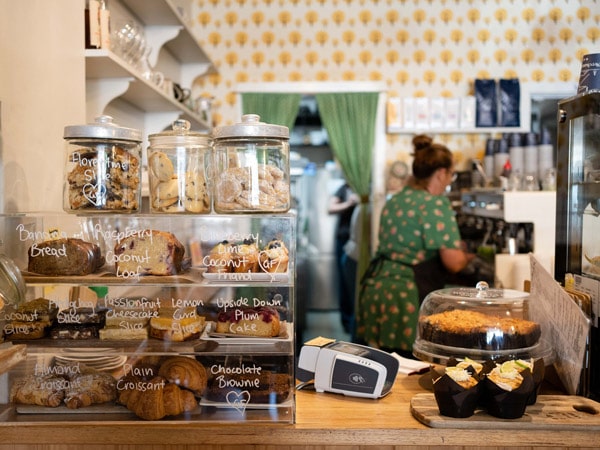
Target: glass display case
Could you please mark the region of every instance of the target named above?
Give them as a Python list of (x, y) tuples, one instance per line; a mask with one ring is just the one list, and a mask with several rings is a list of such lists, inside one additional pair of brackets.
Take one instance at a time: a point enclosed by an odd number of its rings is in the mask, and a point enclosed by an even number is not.
[(600, 288), (600, 234), (598, 230), (600, 223), (600, 92), (595, 91), (566, 99), (559, 102), (558, 123), (557, 186), (555, 279), (561, 283), (565, 281), (565, 275), (571, 274), (575, 277), (578, 288), (590, 294), (592, 298), (591, 318), (592, 324), (587, 358), (580, 388), (582, 394), (598, 398), (600, 394), (600, 345), (598, 333), (598, 320)]
[[(231, 216), (225, 215), (125, 215), (17, 214), (0, 216), (0, 250), (12, 263), (2, 267), (12, 273), (17, 268), (25, 284), (24, 296), (4, 297), (0, 312), (3, 346), (26, 346), (26, 357), (0, 376), (0, 421), (107, 420), (111, 421), (168, 420), (200, 422), (257, 422), (294, 423), (294, 348), (295, 218), (293, 214)], [(94, 252), (100, 255), (100, 262), (87, 271), (87, 259)], [(151, 246), (142, 246), (144, 236), (151, 238)], [(57, 263), (47, 264), (47, 258), (56, 258)], [(11, 284), (11, 277), (4, 277), (2, 282)]]
[(416, 340), (413, 346), (413, 354), (424, 361), (445, 364), (452, 358), (461, 359), (466, 357), (480, 361), (515, 359), (543, 358), (545, 365), (553, 361), (553, 353), (547, 342), (541, 338), (541, 329), (539, 324), (529, 320), (529, 293), (515, 290), (489, 288), (486, 282), (479, 282), (476, 287), (452, 287), (434, 291), (427, 296), (420, 307)]

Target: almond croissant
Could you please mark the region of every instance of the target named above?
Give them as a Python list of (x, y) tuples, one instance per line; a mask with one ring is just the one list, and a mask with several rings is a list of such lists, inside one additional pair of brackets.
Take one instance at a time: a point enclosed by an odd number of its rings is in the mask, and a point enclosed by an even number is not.
[(190, 390), (196, 395), (201, 396), (207, 385), (207, 373), (205, 367), (195, 359), (183, 356), (173, 356), (168, 358), (161, 364), (158, 375), (163, 377), (169, 382)]
[(65, 392), (65, 403), (68, 408), (73, 409), (89, 406), (93, 404), (109, 402), (116, 399), (116, 381), (111, 375), (101, 372), (96, 373), (82, 374), (72, 378)]
[(66, 383), (64, 378), (58, 376), (48, 375), (38, 376), (40, 375), (29, 375), (14, 382), (11, 387), (10, 397), (10, 401), (14, 403), (36, 405), (50, 407), (56, 407), (60, 406), (64, 398), (64, 387)]

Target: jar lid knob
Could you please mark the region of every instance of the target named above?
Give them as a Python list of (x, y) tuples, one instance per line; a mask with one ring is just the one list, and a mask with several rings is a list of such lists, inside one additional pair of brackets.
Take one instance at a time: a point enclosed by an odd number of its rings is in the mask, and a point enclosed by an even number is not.
[(100, 115), (95, 118), (95, 122), (99, 124), (113, 124), (113, 117), (109, 115)]
[(476, 285), (477, 295), (477, 297), (487, 297), (487, 292), (489, 288), (489, 284), (487, 282), (483, 281), (479, 281)]
[(173, 122), (172, 127), (173, 131), (184, 132), (185, 132), (189, 131), (191, 127), (191, 123), (188, 121), (184, 119), (178, 119)]
[(242, 116), (242, 123), (249, 123), (247, 124), (256, 123), (260, 123), (260, 115), (256, 114), (246, 114)]

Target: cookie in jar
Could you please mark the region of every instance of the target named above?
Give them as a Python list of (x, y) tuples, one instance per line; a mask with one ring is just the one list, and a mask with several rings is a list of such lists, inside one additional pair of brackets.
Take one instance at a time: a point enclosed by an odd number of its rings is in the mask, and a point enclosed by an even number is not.
[(63, 208), (66, 212), (80, 214), (88, 212), (134, 213), (140, 211), (141, 195), (141, 132), (135, 129), (122, 127), (113, 122), (112, 117), (104, 115), (96, 118), (93, 124), (66, 126), (64, 130), (64, 138), (66, 142), (66, 155), (65, 176), (63, 192)]
[(150, 207), (152, 212), (157, 213), (207, 214), (211, 212), (211, 196), (209, 180), (209, 174), (211, 163), (212, 140), (209, 135), (196, 132), (190, 130), (190, 122), (181, 119), (173, 122), (171, 130), (149, 136), (148, 161), (148, 169), (150, 196)]
[(242, 117), (242, 123), (218, 127), (213, 130), (215, 167), (216, 172), (213, 192), (214, 202), (214, 210), (218, 213), (282, 213), (288, 211), (290, 206), (289, 132), (288, 127), (260, 122), (260, 116), (253, 114), (247, 114)]

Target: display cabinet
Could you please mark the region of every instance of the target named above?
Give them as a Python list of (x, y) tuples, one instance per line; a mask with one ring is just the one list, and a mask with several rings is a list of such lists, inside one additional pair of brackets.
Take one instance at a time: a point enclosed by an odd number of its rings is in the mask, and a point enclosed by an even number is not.
[[(0, 415), (3, 421), (26, 422), (69, 421), (109, 421), (260, 422), (293, 423), (295, 415), (294, 351), (295, 215), (121, 215), (19, 214), (0, 216), (0, 251), (18, 268), (26, 287), (23, 300), (6, 299), (0, 317), (6, 347), (18, 345), (26, 347), (26, 357), (0, 376)], [(103, 261), (91, 273), (54, 275), (31, 263), (32, 258), (44, 253), (60, 256), (70, 252), (62, 244), (45, 248), (46, 242), (77, 238), (99, 247)], [(119, 244), (163, 230), (173, 234), (185, 250), (177, 274), (159, 275), (146, 273), (147, 260), (161, 261), (159, 240), (136, 256), (119, 251)], [(219, 258), (236, 261), (253, 242), (257, 247), (257, 265), (237, 271), (238, 263), (221, 263)], [(28, 335), (24, 322), (46, 321), (42, 335)], [(285, 249), (286, 258), (274, 262), (268, 248)], [(53, 311), (41, 307), (23, 307), (45, 299)], [(140, 257), (133, 269), (124, 263)], [(89, 387), (90, 374), (99, 376)], [(180, 402), (175, 409), (170, 409), (173, 401)]]
[(600, 207), (600, 92), (595, 91), (568, 98), (558, 102), (558, 138), (556, 228), (556, 246), (555, 279), (560, 282), (566, 282), (566, 275), (572, 275), (576, 288), (590, 294), (592, 306), (588, 312), (591, 323), (588, 354), (584, 363), (584, 371), (580, 386), (581, 393), (596, 399), (600, 398), (600, 360), (598, 351), (600, 347), (600, 334), (598, 330), (598, 317), (600, 310), (600, 237), (598, 231)]

